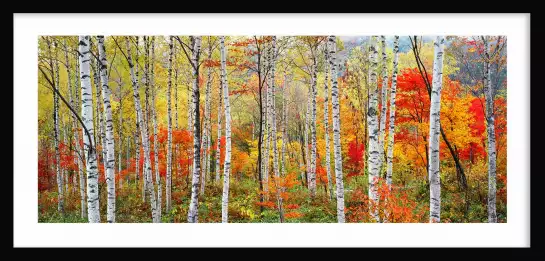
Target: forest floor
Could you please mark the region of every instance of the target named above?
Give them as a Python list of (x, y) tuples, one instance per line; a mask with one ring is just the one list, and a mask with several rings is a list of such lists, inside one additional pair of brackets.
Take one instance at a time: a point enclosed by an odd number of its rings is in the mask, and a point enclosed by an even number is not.
[[(239, 179), (232, 178), (230, 186), (229, 213), (229, 223), (279, 223), (279, 216), (276, 202), (276, 195), (269, 193), (268, 199), (261, 203), (258, 182), (251, 178), (243, 177)], [(315, 200), (311, 200), (307, 188), (300, 183), (290, 185), (282, 196), (285, 222), (290, 223), (337, 223), (337, 209), (335, 197), (331, 200), (324, 184), (318, 184)], [(390, 222), (417, 223), (428, 223), (428, 210), (429, 190), (426, 184), (416, 182), (395, 188), (386, 205), (380, 205), (380, 217), (385, 218), (384, 208), (391, 212)], [(486, 198), (478, 193), (472, 194), (471, 204), (465, 204), (464, 193), (443, 186), (442, 193), (441, 222), (464, 223), (487, 223)], [(152, 222), (149, 198), (144, 202), (142, 196), (142, 181), (135, 183), (133, 179), (128, 182), (124, 181), (122, 186), (116, 188), (116, 223), (141, 223)], [(40, 191), (38, 201), (38, 221), (45, 223), (73, 223), (88, 222), (81, 215), (79, 191), (74, 191), (70, 187), (65, 199), (65, 212), (62, 216), (57, 210), (57, 191)], [(366, 176), (356, 176), (345, 182), (345, 204), (346, 222), (375, 222), (368, 215)], [(190, 198), (190, 185), (186, 181), (186, 176), (173, 179), (172, 198), (172, 210), (165, 212), (165, 189), (162, 190), (162, 222), (175, 223), (186, 223)], [(199, 223), (221, 223), (221, 208), (222, 184), (208, 180), (204, 195), (199, 197)], [(106, 221), (106, 183), (99, 183), (101, 222)], [(506, 207), (501, 205), (498, 209), (498, 222), (506, 222)]]

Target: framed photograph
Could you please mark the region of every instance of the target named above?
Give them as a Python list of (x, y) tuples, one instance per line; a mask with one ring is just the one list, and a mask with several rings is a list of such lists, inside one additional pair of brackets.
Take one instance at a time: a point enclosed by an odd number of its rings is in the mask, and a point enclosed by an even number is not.
[(115, 246), (190, 247), (194, 246), (403, 247), (530, 247), (530, 158), (529, 147), (530, 48), (529, 14), (258, 14), (62, 14), (48, 15), (14, 14), (14, 41), (15, 97), (14, 246)]

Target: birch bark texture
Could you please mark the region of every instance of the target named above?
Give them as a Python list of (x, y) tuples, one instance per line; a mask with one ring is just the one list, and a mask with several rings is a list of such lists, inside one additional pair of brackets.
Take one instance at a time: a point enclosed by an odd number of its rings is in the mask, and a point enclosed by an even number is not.
[(271, 105), (271, 109), (270, 113), (271, 117), (271, 123), (272, 129), (271, 131), (273, 147), (273, 170), (275, 177), (275, 183), (277, 195), (277, 201), (279, 212), (279, 218), (281, 223), (285, 222), (284, 221), (283, 208), (283, 200), (281, 196), (282, 188), (279, 184), (280, 175), (279, 170), (278, 157), (277, 138), (276, 117), (275, 94), (275, 62), (277, 54), (276, 51), (276, 36), (272, 36), (272, 46), (271, 69), (270, 83)]
[[(54, 102), (54, 111), (53, 115), (54, 121), (54, 135), (55, 157), (55, 164), (56, 178), (58, 193), (58, 199), (57, 208), (60, 213), (64, 213), (64, 201), (63, 180), (60, 163), (59, 139), (59, 97), (56, 92), (53, 92)], [(58, 61), (56, 60), (57, 52), (58, 47), (56, 42), (54, 42), (55, 52), (55, 61), (52, 56), (50, 44), (48, 44), (49, 50), (50, 60), (50, 64), (54, 77), (53, 81), (56, 88), (59, 89), (59, 82)]]
[[(92, 95), (92, 89), (90, 79), (90, 36), (87, 35), (83, 36), (79, 36), (79, 40), (78, 44), (80, 75), (82, 107), (82, 120), (91, 137), (94, 135), (93, 120)], [(95, 144), (93, 144), (93, 140), (90, 140), (88, 135), (84, 135), (84, 152), (86, 161), (87, 181), (87, 211), (89, 223), (100, 223), (99, 202), (98, 179), (98, 169), (97, 165)]]
[(443, 72), (444, 44), (445, 40), (444, 36), (437, 36), (434, 45), (434, 58), (431, 95), (430, 116), (429, 147), (429, 165), (430, 197), (430, 223), (440, 223), (440, 210), (441, 200), (440, 195), (441, 191), (440, 184), (440, 171), (439, 167), (440, 161), (439, 145), (440, 125), (440, 118), (441, 96)]
[(167, 146), (167, 161), (166, 184), (166, 211), (170, 212), (171, 208), (171, 204), (172, 178), (172, 119), (171, 100), (172, 78), (173, 51), (173, 36), (170, 36), (168, 41), (169, 49), (168, 77), (167, 96), (168, 118), (168, 123)]
[(115, 171), (115, 163), (114, 138), (112, 112), (110, 100), (111, 92), (108, 84), (109, 82), (107, 72), (108, 64), (106, 56), (106, 51), (104, 41), (104, 36), (97, 36), (100, 65), (99, 69), (102, 88), (102, 95), (104, 106), (105, 132), (106, 154), (106, 172), (107, 194), (107, 223), (115, 223), (116, 212)]
[(200, 110), (199, 73), (199, 64), (198, 64), (201, 46), (201, 36), (194, 36), (193, 39), (194, 43), (193, 44), (191, 62), (193, 69), (193, 73), (192, 100), (192, 110), (191, 114), (193, 119), (192, 125), (193, 131), (193, 166), (192, 175), (191, 198), (188, 214), (188, 223), (198, 223), (198, 203), (200, 175), (200, 144), (201, 140), (199, 128), (200, 126)]
[(228, 223), (228, 213), (229, 191), (230, 172), (231, 166), (231, 117), (230, 110), (229, 93), (227, 80), (226, 67), (226, 59), (227, 53), (225, 47), (225, 37), (221, 35), (220, 39), (221, 65), (221, 85), (222, 85), (225, 108), (225, 128), (226, 142), (224, 168), (223, 184), (222, 199), (222, 223)]
[(313, 62), (311, 76), (312, 74), (311, 83), (311, 122), (310, 126), (311, 136), (311, 145), (310, 168), (309, 189), (311, 198), (314, 199), (316, 195), (316, 175), (317, 155), (316, 124), (316, 109), (317, 87), (316, 89), (317, 81), (317, 65), (316, 58), (313, 53)]
[(336, 37), (332, 35), (328, 37), (329, 51), (329, 62), (331, 73), (332, 86), (331, 90), (333, 117), (333, 128), (334, 150), (335, 171), (336, 183), (337, 211), (337, 217), (338, 223), (345, 223), (344, 202), (344, 189), (342, 167), (341, 142), (340, 141), (341, 137), (340, 132), (341, 127), (340, 118), (340, 109), (337, 77), (336, 56), (337, 45), (336, 44)]
[(387, 113), (388, 77), (387, 59), (386, 46), (386, 39), (383, 34), (380, 38), (381, 43), (382, 59), (382, 76), (381, 99), (381, 110), (380, 114), (379, 137), (379, 148), (380, 156), (379, 154), (380, 165), (379, 169), (383, 170), (382, 169), (384, 158), (384, 143), (386, 132), (385, 132)]
[(329, 65), (329, 52), (328, 48), (329, 44), (326, 43), (324, 53), (325, 62), (325, 66), (324, 97), (324, 131), (326, 148), (325, 155), (325, 164), (328, 183), (329, 194), (331, 201), (333, 198), (333, 183), (331, 177), (330, 148), (329, 125), (329, 86), (328, 88), (329, 82), (328, 75), (330, 74)]
[(394, 56), (392, 76), (392, 81), (390, 91), (390, 104), (389, 127), (388, 139), (387, 160), (387, 168), (386, 181), (389, 189), (391, 189), (392, 182), (393, 166), (393, 153), (394, 149), (395, 127), (396, 99), (397, 76), (398, 70), (399, 48), (399, 36), (395, 35), (394, 38), (394, 50), (393, 48)]
[(487, 150), (488, 156), (488, 196), (487, 200), (488, 220), (489, 223), (497, 223), (496, 206), (496, 146), (495, 129), (494, 106), (494, 91), (491, 84), (492, 81), (491, 76), (491, 60), (489, 47), (490, 41), (490, 36), (482, 36), (485, 47), (485, 63), (484, 86), (486, 117), (487, 140), (488, 146)]
[(369, 144), (367, 168), (368, 168), (368, 178), (369, 186), (368, 193), (370, 201), (369, 208), (369, 212), (375, 221), (379, 222), (378, 208), (377, 207), (379, 202), (377, 182), (379, 177), (380, 167), (379, 137), (378, 106), (377, 70), (378, 65), (377, 58), (378, 54), (377, 45), (377, 36), (372, 36), (369, 46), (369, 59), (370, 63), (369, 70), (369, 81), (368, 85), (369, 91), (369, 105), (367, 117), (367, 125), (369, 136)]

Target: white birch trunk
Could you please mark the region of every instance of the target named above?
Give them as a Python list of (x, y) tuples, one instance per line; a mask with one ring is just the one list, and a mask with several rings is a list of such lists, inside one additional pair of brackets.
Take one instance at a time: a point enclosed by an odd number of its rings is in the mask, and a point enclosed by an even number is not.
[(381, 111), (380, 115), (379, 136), (379, 153), (380, 151), (379, 160), (379, 169), (382, 170), (383, 163), (384, 159), (384, 142), (386, 133), (385, 129), (387, 109), (387, 102), (388, 72), (387, 63), (386, 44), (386, 40), (384, 35), (380, 37), (381, 42), (382, 56), (382, 77), (381, 100)]
[(275, 62), (277, 54), (276, 51), (276, 36), (272, 36), (272, 46), (271, 69), (270, 85), (271, 112), (270, 110), (272, 130), (271, 131), (273, 147), (273, 169), (275, 177), (275, 182), (277, 194), (277, 199), (279, 214), (280, 223), (284, 223), (283, 205), (283, 200), (281, 196), (281, 193), (284, 189), (279, 185), (277, 180), (280, 178), (278, 162), (277, 136), (276, 119), (275, 93)]
[(371, 63), (369, 70), (369, 107), (367, 117), (367, 122), (369, 137), (369, 145), (367, 166), (368, 170), (369, 187), (368, 192), (370, 201), (369, 208), (370, 214), (377, 223), (379, 220), (378, 210), (377, 206), (379, 202), (377, 182), (379, 177), (380, 168), (379, 135), (379, 127), (377, 111), (378, 109), (378, 99), (377, 76), (377, 58), (378, 54), (377, 45), (377, 36), (372, 36), (369, 48), (369, 59)]
[(333, 184), (331, 176), (330, 151), (329, 125), (329, 89), (328, 87), (329, 83), (328, 76), (330, 72), (329, 69), (329, 55), (328, 44), (326, 44), (324, 53), (325, 59), (325, 70), (324, 75), (325, 73), (324, 90), (324, 128), (326, 149), (325, 154), (325, 164), (328, 183), (329, 194), (331, 201), (333, 198)]
[(168, 126), (167, 149), (167, 161), (166, 184), (166, 212), (170, 212), (172, 206), (171, 205), (172, 175), (172, 123), (171, 100), (172, 76), (173, 52), (173, 40), (175, 39), (170, 35), (168, 45), (169, 43), (169, 54), (168, 77), (167, 97), (168, 117)]
[[(60, 133), (59, 128), (59, 98), (56, 92), (53, 92), (54, 102), (54, 113), (53, 117), (54, 123), (54, 135), (55, 157), (56, 162), (55, 164), (56, 178), (58, 193), (58, 210), (60, 213), (64, 213), (64, 200), (63, 181), (62, 172), (60, 164), (59, 137)], [(54, 77), (53, 81), (54, 81), (55, 88), (60, 89), (59, 85), (60, 81), (59, 82), (58, 62), (56, 59), (58, 46), (56, 42), (54, 42), (55, 52), (55, 60), (53, 60), (53, 57), (50, 58), (50, 64)], [(49, 47), (49, 55), (52, 56), (50, 46)]]
[(200, 94), (199, 93), (198, 64), (201, 45), (201, 36), (194, 36), (194, 40), (193, 51), (191, 61), (193, 65), (193, 74), (192, 101), (193, 129), (193, 162), (191, 194), (191, 200), (188, 213), (188, 223), (198, 223), (198, 201), (200, 176), (200, 141), (201, 139), (199, 131), (200, 122), (199, 103)]
[(154, 145), (154, 151), (155, 173), (155, 179), (157, 190), (157, 215), (159, 220), (161, 220), (162, 212), (162, 186), (161, 179), (159, 171), (159, 159), (158, 154), (159, 148), (158, 148), (157, 111), (156, 104), (157, 88), (154, 83), (154, 73), (155, 53), (155, 36), (152, 36), (151, 41), (151, 49), (152, 55), (150, 82), (152, 89), (152, 95), (153, 93), (152, 102), (153, 125)]
[(329, 36), (328, 40), (329, 46), (330, 59), (329, 61), (331, 73), (332, 86), (331, 91), (332, 100), (333, 120), (334, 157), (335, 165), (336, 186), (337, 206), (337, 215), (338, 223), (345, 223), (344, 202), (344, 189), (342, 167), (342, 161), (340, 135), (340, 109), (339, 96), (337, 82), (336, 52), (336, 36)]
[(217, 125), (217, 134), (216, 155), (216, 164), (215, 166), (216, 174), (215, 178), (216, 182), (220, 182), (220, 149), (221, 143), (220, 145), (221, 137), (221, 118), (222, 98), (222, 87), (220, 83), (219, 94), (218, 106)]
[(317, 89), (316, 87), (317, 83), (317, 79), (316, 75), (317, 67), (316, 60), (313, 56), (312, 76), (311, 83), (311, 122), (310, 126), (311, 134), (311, 144), (310, 167), (310, 175), (309, 182), (310, 180), (309, 187), (310, 195), (312, 199), (316, 196), (316, 167), (317, 163), (316, 156), (316, 103)]
[(144, 183), (146, 183), (146, 188), (148, 196), (149, 194), (152, 214), (152, 219), (154, 223), (160, 222), (157, 213), (156, 206), (155, 189), (152, 183), (150, 155), (150, 150), (148, 137), (147, 130), (144, 124), (143, 114), (140, 102), (140, 95), (138, 89), (138, 83), (131, 57), (131, 52), (129, 40), (130, 39), (126, 38), (128, 60), (133, 88), (133, 94), (136, 111), (138, 120), (140, 127), (141, 139), (144, 149)]
[(487, 154), (488, 152), (488, 199), (487, 203), (488, 217), (488, 223), (497, 223), (496, 206), (496, 146), (495, 129), (494, 106), (494, 91), (491, 84), (491, 71), (490, 69), (491, 59), (489, 51), (489, 36), (483, 37), (485, 48), (485, 65), (484, 86), (484, 90), (486, 106), (487, 139), (488, 143)]
[[(203, 168), (201, 182), (201, 195), (205, 196), (205, 190), (206, 180), (208, 175), (210, 163), (209, 156), (209, 151), (211, 135), (210, 128), (210, 96), (212, 77), (212, 69), (209, 67), (207, 70), (207, 80), (205, 96), (204, 126), (203, 131), (203, 139), (202, 143), (203, 151), (203, 165), (202, 163)], [(208, 55), (208, 59), (212, 59), (212, 47), (210, 39), (210, 35), (208, 39), (209, 50)]]
[(226, 142), (224, 168), (223, 184), (222, 201), (222, 223), (228, 223), (228, 213), (229, 191), (230, 172), (231, 164), (231, 118), (230, 109), (229, 94), (227, 78), (226, 65), (227, 53), (225, 47), (225, 37), (220, 35), (221, 61), (221, 83), (223, 91), (223, 95), (225, 107), (225, 128)]
[(99, 69), (102, 86), (102, 94), (104, 105), (104, 116), (106, 125), (105, 138), (106, 148), (105, 146), (106, 154), (106, 169), (107, 197), (107, 223), (115, 223), (116, 211), (115, 172), (114, 174), (115, 162), (114, 138), (112, 114), (110, 100), (110, 96), (111, 92), (108, 83), (107, 67), (108, 63), (106, 57), (106, 52), (104, 42), (104, 36), (97, 36), (99, 53), (100, 65)]
[(288, 110), (287, 106), (288, 90), (287, 76), (285, 76), (284, 79), (283, 92), (282, 101), (283, 103), (282, 108), (283, 112), (282, 119), (282, 146), (281, 150), (282, 156), (281, 160), (282, 164), (281, 168), (283, 177), (286, 177), (287, 173), (287, 167), (288, 163), (286, 159), (286, 150), (288, 142), (287, 127), (287, 118)]
[(441, 202), (440, 193), (440, 171), (439, 167), (440, 161), (439, 145), (440, 125), (441, 90), (442, 89), (443, 67), (444, 37), (438, 35), (434, 43), (434, 58), (431, 95), (430, 116), (429, 149), (429, 174), (428, 172), (430, 183), (430, 223), (440, 223), (440, 206)]
[(87, 175), (87, 203), (88, 221), (91, 223), (100, 223), (98, 180), (98, 170), (96, 158), (96, 150), (92, 138), (94, 133), (93, 122), (92, 93), (92, 89), (90, 79), (90, 40), (90, 36), (79, 36), (79, 57), (81, 85), (82, 113), (82, 117), (85, 127), (88, 131), (89, 135), (84, 134), (84, 152), (86, 161)]
[(387, 164), (387, 171), (386, 180), (390, 190), (392, 182), (393, 164), (393, 160), (395, 128), (396, 97), (397, 75), (398, 69), (399, 47), (399, 36), (395, 36), (394, 45), (394, 56), (392, 77), (390, 104), (389, 127), (388, 141)]
[(304, 136), (305, 156), (306, 170), (307, 188), (310, 188), (310, 173), (311, 171), (309, 145), (309, 132), (310, 110), (311, 106), (310, 104), (311, 98), (311, 94), (309, 91), (307, 98), (305, 121)]

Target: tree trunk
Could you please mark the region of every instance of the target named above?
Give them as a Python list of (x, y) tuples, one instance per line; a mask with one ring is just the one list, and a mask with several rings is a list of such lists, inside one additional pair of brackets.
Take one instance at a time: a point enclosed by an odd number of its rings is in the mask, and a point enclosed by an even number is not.
[(440, 202), (441, 204), (440, 194), (441, 190), (440, 185), (440, 172), (439, 168), (440, 160), (439, 145), (440, 123), (441, 91), (442, 87), (443, 67), (444, 37), (438, 36), (434, 44), (434, 52), (433, 79), (431, 94), (430, 117), (429, 148), (429, 172), (428, 172), (430, 183), (430, 223), (436, 223), (440, 222)]
[(199, 63), (198, 65), (201, 45), (201, 36), (194, 36), (193, 53), (192, 52), (191, 62), (193, 69), (193, 74), (192, 101), (193, 129), (193, 170), (192, 177), (191, 202), (189, 207), (188, 218), (188, 223), (198, 223), (198, 205), (200, 165), (200, 143), (201, 139), (199, 130), (200, 122), (200, 110), (199, 76)]
[(488, 143), (488, 199), (487, 203), (488, 215), (488, 223), (497, 223), (496, 206), (496, 145), (495, 130), (494, 107), (494, 91), (491, 84), (491, 72), (490, 67), (491, 59), (489, 51), (489, 36), (483, 37), (485, 48), (485, 61), (484, 90), (486, 106), (487, 139)]
[[(212, 77), (212, 70), (210, 66), (207, 70), (207, 80), (205, 96), (204, 124), (202, 145), (203, 149), (203, 164), (202, 162), (203, 169), (201, 179), (201, 195), (204, 196), (205, 192), (206, 179), (208, 175), (210, 163), (209, 156), (209, 146), (211, 137), (210, 128), (210, 96)], [(208, 44), (209, 48), (208, 53), (208, 59), (211, 60), (212, 58), (212, 47), (211, 38), (209, 35), (208, 40)]]
[(393, 164), (394, 140), (395, 132), (395, 124), (396, 96), (397, 74), (398, 67), (399, 49), (399, 36), (395, 36), (394, 45), (394, 56), (392, 78), (390, 104), (389, 127), (388, 141), (387, 164), (387, 173), (386, 178), (387, 184), (389, 189), (391, 189), (392, 180)]
[(340, 135), (341, 126), (340, 125), (340, 107), (337, 83), (336, 51), (336, 36), (329, 36), (328, 41), (330, 45), (329, 48), (330, 58), (329, 62), (330, 66), (332, 83), (331, 93), (332, 99), (334, 144), (334, 156), (335, 166), (337, 201), (337, 215), (338, 223), (345, 223), (344, 202), (344, 191), (342, 167), (342, 161)]
[(283, 189), (278, 183), (280, 176), (279, 172), (278, 159), (277, 138), (276, 117), (275, 94), (275, 62), (277, 54), (276, 51), (276, 36), (272, 36), (272, 50), (271, 65), (270, 90), (271, 105), (270, 110), (272, 130), (271, 131), (273, 147), (273, 169), (275, 177), (275, 183), (277, 194), (277, 202), (278, 206), (280, 223), (284, 222), (283, 204), (283, 200), (281, 196)]
[(226, 57), (227, 55), (224, 42), (225, 42), (225, 37), (221, 35), (220, 39), (221, 57), (221, 83), (223, 91), (224, 102), (225, 106), (225, 125), (226, 145), (225, 152), (226, 150), (224, 165), (223, 191), (222, 194), (222, 223), (228, 223), (228, 213), (229, 191), (230, 172), (231, 164), (231, 117), (230, 110), (229, 93), (227, 80), (226, 63)]
[(325, 62), (325, 66), (324, 97), (324, 129), (326, 149), (325, 154), (325, 164), (328, 183), (329, 195), (331, 200), (333, 200), (333, 183), (331, 178), (330, 149), (329, 126), (329, 91), (328, 84), (329, 86), (328, 75), (330, 74), (329, 67), (329, 55), (328, 44), (326, 44), (324, 54)]
[(217, 134), (216, 155), (216, 163), (215, 167), (216, 173), (215, 178), (216, 182), (220, 182), (220, 155), (221, 127), (221, 118), (222, 98), (222, 87), (220, 83), (220, 86), (218, 96), (218, 113), (217, 118), (218, 116), (217, 123)]
[(379, 131), (379, 170), (383, 170), (382, 169), (384, 158), (384, 142), (386, 133), (385, 129), (386, 125), (387, 102), (388, 72), (387, 63), (386, 44), (386, 40), (384, 35), (380, 37), (381, 42), (382, 56), (382, 75), (383, 73), (381, 92), (381, 107)]
[(172, 123), (171, 100), (172, 77), (173, 51), (173, 36), (169, 36), (169, 54), (168, 77), (167, 97), (168, 117), (168, 126), (167, 149), (167, 161), (166, 184), (166, 212), (170, 212), (171, 208), (171, 204), (172, 178)]
[[(159, 162), (158, 151), (159, 153), (157, 122), (157, 110), (156, 106), (157, 88), (154, 82), (154, 66), (151, 66), (150, 81), (150, 85), (152, 89), (152, 109), (153, 119), (154, 151), (155, 173), (155, 179), (157, 190), (157, 215), (159, 220), (161, 220), (162, 212), (162, 186), (160, 174), (159, 169)], [(152, 64), (153, 65), (155, 61), (155, 36), (152, 36), (151, 40)]]
[(100, 67), (99, 67), (102, 86), (102, 94), (104, 105), (104, 116), (106, 124), (105, 128), (106, 148), (105, 146), (106, 154), (106, 167), (107, 199), (107, 223), (115, 223), (116, 211), (115, 175), (114, 171), (115, 165), (114, 136), (111, 106), (110, 101), (110, 96), (111, 92), (108, 84), (107, 65), (106, 52), (104, 42), (104, 36), (97, 36), (98, 40), (99, 57), (100, 61)]
[[(54, 111), (53, 115), (54, 125), (54, 135), (55, 157), (55, 168), (56, 178), (58, 193), (58, 211), (62, 214), (64, 214), (64, 201), (63, 180), (61, 170), (60, 162), (59, 139), (59, 98), (56, 92), (53, 92), (54, 104)], [(51, 45), (48, 41), (48, 45), (50, 60), (50, 66), (52, 74), (55, 87), (59, 89), (59, 77), (57, 55), (57, 51), (58, 47), (56, 42), (54, 42), (55, 52), (54, 54), (51, 53)], [(53, 54), (55, 57), (55, 61), (53, 58)]]
[(369, 146), (368, 153), (369, 153), (367, 165), (369, 181), (369, 187), (368, 192), (370, 201), (369, 208), (370, 214), (376, 222), (380, 222), (378, 212), (378, 205), (379, 201), (377, 184), (379, 176), (380, 168), (379, 136), (378, 115), (377, 116), (378, 108), (377, 68), (377, 58), (378, 54), (377, 45), (377, 36), (372, 36), (369, 48), (369, 59), (371, 63), (369, 70), (369, 103), (367, 124), (369, 136)]
[(140, 95), (138, 89), (138, 82), (137, 77), (135, 74), (134, 65), (131, 58), (131, 50), (129, 40), (129, 38), (126, 38), (127, 52), (128, 57), (127, 58), (129, 65), (133, 88), (133, 94), (136, 111), (137, 116), (140, 127), (141, 139), (144, 149), (144, 182), (146, 185), (147, 194), (149, 195), (153, 222), (156, 223), (160, 222), (157, 214), (155, 193), (155, 189), (152, 183), (150, 155), (150, 149), (147, 130), (144, 124), (143, 114), (142, 109), (140, 103)]
[(311, 134), (311, 145), (310, 170), (309, 187), (310, 195), (311, 199), (314, 199), (316, 194), (316, 167), (317, 163), (316, 156), (317, 153), (316, 148), (316, 103), (317, 89), (316, 87), (317, 83), (317, 79), (316, 75), (317, 67), (316, 59), (317, 58), (313, 57), (312, 75), (311, 84), (311, 122), (310, 126)]
[(90, 52), (89, 48), (90, 44), (90, 36), (79, 36), (79, 54), (80, 74), (82, 106), (82, 119), (85, 125), (85, 128), (89, 131), (89, 135), (84, 135), (84, 147), (86, 160), (87, 176), (87, 201), (88, 221), (91, 223), (100, 223), (99, 202), (98, 179), (98, 171), (96, 157), (96, 150), (92, 140), (88, 139), (90, 134), (91, 138), (94, 134), (93, 123), (92, 92), (90, 77)]

